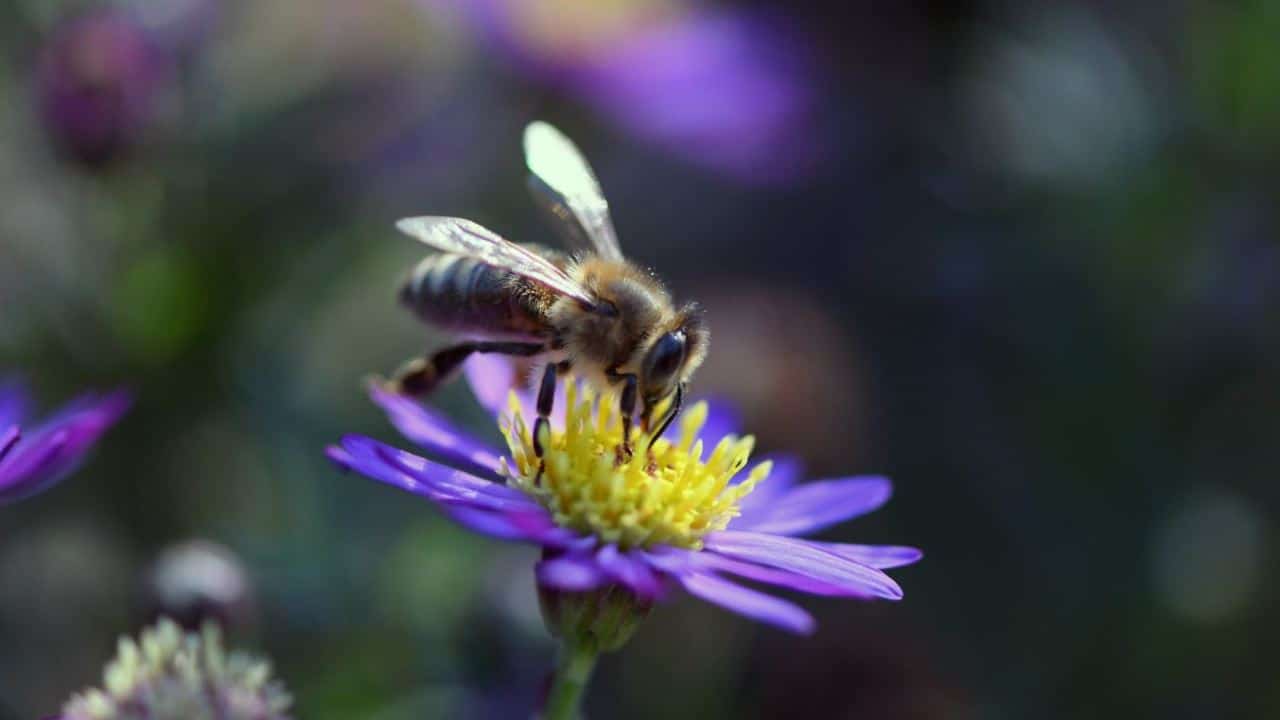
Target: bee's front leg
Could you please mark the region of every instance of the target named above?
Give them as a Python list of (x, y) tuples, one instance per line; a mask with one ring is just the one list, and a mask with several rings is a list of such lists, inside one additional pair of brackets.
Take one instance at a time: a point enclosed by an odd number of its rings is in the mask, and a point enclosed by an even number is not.
[(624, 462), (630, 459), (632, 455), (631, 440), (631, 432), (637, 397), (637, 376), (632, 373), (619, 373), (614, 369), (610, 369), (605, 372), (613, 381), (624, 383), (620, 399), (620, 408), (622, 420), (623, 441), (620, 447), (620, 460)]

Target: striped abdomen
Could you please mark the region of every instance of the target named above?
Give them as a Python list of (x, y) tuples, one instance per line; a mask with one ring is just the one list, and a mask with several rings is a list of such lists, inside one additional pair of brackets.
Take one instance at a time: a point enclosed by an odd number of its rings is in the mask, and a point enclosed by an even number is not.
[(415, 267), (400, 291), (400, 302), (424, 320), (445, 329), (460, 333), (496, 336), (507, 335), (530, 336), (545, 336), (549, 330), (539, 306), (543, 299), (529, 287), (530, 283), (503, 269), (487, 265), (473, 258), (449, 253), (429, 255)]

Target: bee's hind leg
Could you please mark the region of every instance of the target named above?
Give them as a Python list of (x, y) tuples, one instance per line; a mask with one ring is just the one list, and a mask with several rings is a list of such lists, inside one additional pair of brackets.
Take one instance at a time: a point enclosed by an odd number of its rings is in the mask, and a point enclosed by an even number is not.
[(392, 379), (385, 384), (385, 388), (394, 393), (416, 397), (422, 397), (429, 394), (444, 381), (451, 377), (472, 353), (495, 353), (517, 356), (533, 356), (545, 351), (545, 345), (534, 343), (473, 341), (459, 344), (439, 350), (430, 355), (413, 359), (401, 367)]

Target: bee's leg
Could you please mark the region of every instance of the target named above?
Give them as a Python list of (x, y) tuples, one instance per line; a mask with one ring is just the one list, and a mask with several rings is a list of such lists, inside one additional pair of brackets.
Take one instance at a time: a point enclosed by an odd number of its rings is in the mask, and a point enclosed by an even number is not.
[(543, 427), (549, 428), (549, 417), (553, 409), (557, 375), (561, 375), (567, 372), (571, 366), (568, 360), (557, 363), (548, 363), (544, 370), (536, 402), (537, 418), (534, 425), (532, 437), (535, 456), (540, 459), (539, 468), (534, 480), (534, 485), (539, 485), (544, 467), (542, 459), (544, 452), (541, 437)]
[(517, 356), (533, 356), (545, 351), (545, 345), (533, 343), (472, 341), (445, 348), (425, 357), (415, 359), (405, 364), (386, 385), (387, 389), (395, 393), (417, 397), (425, 396), (431, 392), (442, 382), (450, 377), (472, 353), (495, 353)]
[(544, 449), (541, 440), (541, 432), (544, 427), (549, 427), (549, 417), (553, 409), (557, 371), (557, 363), (548, 363), (544, 370), (536, 402), (537, 415), (532, 436), (535, 457), (542, 458)]
[(632, 454), (630, 438), (637, 397), (637, 375), (629, 373), (625, 374), (619, 373), (615, 370), (610, 369), (605, 373), (616, 382), (623, 382), (623, 387), (620, 399), (620, 408), (622, 420), (623, 440), (620, 450), (623, 461), (629, 459)]

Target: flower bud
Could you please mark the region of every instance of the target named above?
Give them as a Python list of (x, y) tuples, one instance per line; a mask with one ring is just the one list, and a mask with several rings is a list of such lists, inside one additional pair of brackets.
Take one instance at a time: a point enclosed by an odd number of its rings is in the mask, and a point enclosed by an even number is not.
[(650, 611), (653, 602), (641, 598), (624, 586), (612, 585), (588, 591), (570, 592), (540, 585), (538, 589), (539, 602), (545, 625), (554, 637), (572, 640), (577, 644), (587, 641), (600, 652), (613, 652), (619, 650), (628, 642)]
[(144, 29), (130, 14), (116, 10), (102, 10), (74, 17), (54, 29), (40, 56), (36, 85), (42, 122), (58, 149), (74, 160), (86, 166), (97, 168), (116, 160), (133, 147), (156, 118), (160, 92), (170, 72), (170, 62), (166, 55), (154, 46)]

